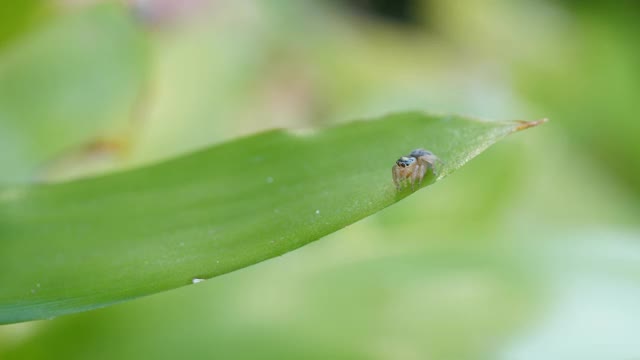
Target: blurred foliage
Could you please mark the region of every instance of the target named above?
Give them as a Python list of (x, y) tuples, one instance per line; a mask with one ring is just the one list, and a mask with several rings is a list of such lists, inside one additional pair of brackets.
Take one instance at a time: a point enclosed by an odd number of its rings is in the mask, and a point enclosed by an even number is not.
[[(110, 158), (100, 171), (137, 165), (194, 150), (213, 143), (273, 127), (306, 128), (410, 108), (502, 119), (550, 117), (551, 122), (537, 131), (495, 147), (448, 179), (374, 216), (287, 255), (201, 284), (97, 311), (52, 320), (0, 327), (0, 358), (135, 358), (139, 357), (312, 358), (601, 359), (640, 357), (637, 341), (640, 265), (638, 130), (634, 106), (638, 83), (637, 2), (502, 0), (447, 1), (443, 0), (417, 1), (411, 16), (421, 26), (404, 26), (402, 21), (387, 21), (369, 6), (344, 6), (341, 1), (211, 2), (193, 0), (191, 10), (165, 11), (163, 17), (146, 16), (136, 26), (147, 35), (151, 50), (148, 91), (129, 139), (131, 152)], [(94, 159), (81, 149), (68, 161), (57, 161), (43, 175), (46, 180), (74, 177), (93, 171)], [(26, 140), (9, 135), (0, 145)], [(21, 36), (6, 44), (18, 46)]]
[(519, 71), (520, 87), (526, 96), (538, 104), (542, 104), (549, 111), (549, 115), (563, 119), (562, 124), (569, 138), (583, 146), (601, 166), (604, 171), (611, 172), (636, 194), (640, 196), (640, 145), (636, 140), (640, 130), (640, 123), (635, 112), (635, 101), (640, 90), (640, 42), (636, 41), (640, 35), (640, 24), (637, 20), (640, 9), (611, 3), (603, 3), (597, 6), (593, 4), (581, 10), (577, 21), (551, 41), (553, 48), (549, 51), (555, 55), (552, 62), (528, 63)]
[(424, 22), (425, 18), (420, 16), (419, 8), (422, 6), (421, 1), (413, 0), (337, 0), (340, 2), (351, 7), (354, 10), (362, 13), (369, 14), (379, 17), (379, 20), (384, 20), (396, 22), (400, 24), (413, 25)]
[(144, 36), (119, 6), (103, 5), (91, 9), (76, 11), (54, 17), (3, 50), (0, 62), (0, 159), (4, 169), (0, 176), (0, 181), (13, 182), (33, 178), (36, 170), (55, 156), (60, 156), (63, 152), (91, 141), (93, 137), (104, 136), (122, 129), (130, 123), (134, 105), (140, 95), (145, 73), (145, 53)]
[(51, 10), (43, 0), (25, 0), (23, 1), (9, 2), (4, 4), (2, 12), (0, 14), (0, 49), (17, 37), (26, 32), (30, 28), (36, 26)]

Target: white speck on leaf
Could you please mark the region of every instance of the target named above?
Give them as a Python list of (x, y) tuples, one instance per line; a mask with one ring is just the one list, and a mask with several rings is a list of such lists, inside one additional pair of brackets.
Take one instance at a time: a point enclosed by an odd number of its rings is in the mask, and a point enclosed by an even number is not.
[(192, 281), (193, 284), (195, 284), (205, 281), (205, 279), (197, 278), (193, 278)]
[(316, 214), (320, 214), (320, 210), (319, 209), (315, 211)]

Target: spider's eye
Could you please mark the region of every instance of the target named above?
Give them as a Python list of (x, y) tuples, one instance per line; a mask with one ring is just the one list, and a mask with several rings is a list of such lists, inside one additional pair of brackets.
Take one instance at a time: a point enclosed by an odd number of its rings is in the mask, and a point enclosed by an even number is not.
[(402, 157), (396, 161), (396, 164), (401, 167), (406, 167), (412, 164), (415, 160), (414, 158)]

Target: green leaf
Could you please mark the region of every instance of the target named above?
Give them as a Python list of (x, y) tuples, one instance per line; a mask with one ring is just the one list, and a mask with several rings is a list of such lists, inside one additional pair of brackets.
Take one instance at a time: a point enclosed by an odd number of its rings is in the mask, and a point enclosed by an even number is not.
[(359, 121), (309, 134), (293, 134), (278, 130), (239, 139), (155, 165), (109, 175), (64, 183), (5, 188), (0, 193), (0, 324), (45, 318), (91, 309), (174, 288), (233, 271), (288, 252), (366, 217), (398, 201), (412, 192), (410, 187), (398, 192), (391, 181), (391, 168), (397, 158), (420, 146), (433, 151), (443, 162), (435, 176), (430, 172), (421, 186), (426, 186), (450, 174), (469, 160), (506, 135), (542, 122), (481, 122), (458, 117), (427, 116), (415, 112), (388, 116), (374, 121)]
[(114, 4), (101, 4), (84, 10), (55, 17), (4, 49), (0, 57), (0, 170), (0, 182), (13, 183), (33, 178), (34, 172), (44, 163), (72, 148), (85, 144), (99, 136), (107, 136), (122, 131), (128, 126), (134, 106), (138, 100), (143, 87), (146, 74), (147, 48), (145, 36), (125, 7)]

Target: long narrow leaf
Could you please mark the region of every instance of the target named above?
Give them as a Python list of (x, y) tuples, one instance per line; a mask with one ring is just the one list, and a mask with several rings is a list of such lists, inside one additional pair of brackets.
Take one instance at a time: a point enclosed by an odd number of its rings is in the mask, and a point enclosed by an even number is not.
[(410, 187), (398, 192), (391, 179), (391, 168), (397, 158), (421, 147), (431, 150), (442, 160), (435, 176), (429, 172), (421, 186), (426, 186), (448, 175), (501, 138), (518, 130), (533, 126), (540, 122), (481, 122), (458, 117), (429, 116), (417, 113), (403, 113), (369, 121), (361, 121), (323, 130), (311, 135), (296, 135), (281, 131), (273, 131), (235, 140), (195, 153), (155, 165), (115, 174), (63, 183), (7, 188), (0, 191), (0, 324), (45, 318), (91, 309), (190, 284), (239, 269), (288, 252), (375, 213), (412, 193)]

